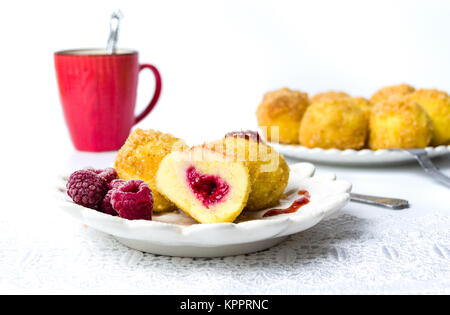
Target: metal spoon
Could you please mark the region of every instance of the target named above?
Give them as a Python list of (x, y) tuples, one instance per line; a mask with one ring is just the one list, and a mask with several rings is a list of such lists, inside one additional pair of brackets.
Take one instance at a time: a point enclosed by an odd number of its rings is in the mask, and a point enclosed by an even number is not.
[(118, 36), (120, 23), (120, 19), (123, 18), (123, 13), (119, 10), (116, 11), (111, 14), (110, 25), (110, 32), (109, 37), (107, 42), (107, 46), (106, 50), (107, 54), (112, 54), (116, 53), (116, 48), (118, 40)]
[(366, 204), (379, 206), (389, 208), (395, 210), (399, 210), (409, 208), (409, 202), (406, 200), (386, 197), (372, 196), (353, 193), (351, 193), (350, 196), (350, 200), (356, 202), (364, 203)]
[(447, 176), (440, 171), (434, 164), (431, 160), (426, 150), (422, 149), (411, 149), (407, 150), (401, 150), (408, 153), (414, 157), (425, 171), (430, 175), (436, 180), (448, 187), (450, 188), (450, 177)]
[[(407, 150), (403, 149), (392, 149), (394, 150), (403, 151), (408, 153), (414, 157), (425, 171), (435, 179), (446, 186), (450, 188), (450, 178), (441, 172), (434, 164), (431, 160), (426, 150), (422, 149), (411, 149)], [(371, 196), (351, 193), (351, 200), (357, 202), (358, 202), (385, 207), (392, 209), (404, 209), (409, 207), (409, 204), (407, 200), (383, 197)]]

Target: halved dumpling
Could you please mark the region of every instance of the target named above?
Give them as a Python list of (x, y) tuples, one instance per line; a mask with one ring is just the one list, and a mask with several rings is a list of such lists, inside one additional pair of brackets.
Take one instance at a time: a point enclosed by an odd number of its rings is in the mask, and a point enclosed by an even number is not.
[(290, 170), (284, 158), (271, 147), (260, 140), (258, 133), (250, 131), (244, 132), (233, 132), (228, 134), (221, 140), (206, 144), (217, 151), (223, 152), (229, 156), (233, 156), (238, 161), (244, 161), (249, 169), (250, 182), (251, 186), (250, 192), (246, 207), (244, 210), (257, 211), (277, 205), (282, 197), (288, 182)]
[(157, 187), (159, 191), (183, 211), (201, 223), (233, 222), (242, 211), (247, 202), (250, 190), (249, 171), (244, 162), (236, 161), (224, 154), (205, 147), (199, 146), (186, 151), (174, 152), (166, 156), (162, 161), (156, 176)]

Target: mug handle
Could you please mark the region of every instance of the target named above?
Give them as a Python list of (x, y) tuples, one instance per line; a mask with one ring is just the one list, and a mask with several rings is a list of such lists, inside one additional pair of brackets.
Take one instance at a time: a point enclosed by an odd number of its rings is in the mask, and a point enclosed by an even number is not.
[(159, 99), (161, 91), (162, 83), (160, 74), (156, 67), (150, 64), (143, 64), (139, 66), (139, 72), (144, 69), (146, 68), (150, 69), (153, 73), (155, 77), (155, 89), (154, 94), (152, 99), (145, 109), (137, 116), (136, 116), (134, 124), (138, 123), (143, 119), (152, 111)]

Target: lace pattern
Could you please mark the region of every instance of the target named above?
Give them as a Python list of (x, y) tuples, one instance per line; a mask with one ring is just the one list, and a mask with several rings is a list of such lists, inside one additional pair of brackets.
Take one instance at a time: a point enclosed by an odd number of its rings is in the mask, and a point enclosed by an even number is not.
[(293, 235), (279, 245), (263, 252), (224, 258), (184, 258), (160, 256), (138, 252), (122, 245), (110, 236), (83, 226), (65, 216), (54, 218), (55, 226), (42, 228), (45, 223), (34, 223), (23, 230), (15, 228), (10, 220), (0, 221), (0, 267), (0, 287), (6, 291), (15, 290), (30, 292), (71, 293), (208, 294), (287, 294), (334, 293), (450, 293), (450, 214), (430, 211), (419, 213), (396, 212), (382, 209), (375, 211), (370, 207), (350, 203), (337, 217), (327, 219), (312, 229)]

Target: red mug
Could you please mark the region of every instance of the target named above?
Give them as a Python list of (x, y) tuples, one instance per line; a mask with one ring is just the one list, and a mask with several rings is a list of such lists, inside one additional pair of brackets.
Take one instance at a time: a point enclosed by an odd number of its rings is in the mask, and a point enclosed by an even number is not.
[[(97, 152), (118, 150), (126, 140), (132, 127), (148, 115), (157, 103), (161, 92), (161, 78), (157, 68), (151, 64), (138, 64), (138, 52), (130, 50), (119, 49), (115, 54), (107, 54), (104, 49), (81, 49), (55, 52), (54, 56), (55, 66), (61, 101), (66, 122), (75, 148), (81, 151)], [(143, 112), (136, 116), (134, 115), (139, 71), (149, 68), (154, 74), (156, 83), (154, 96)]]

